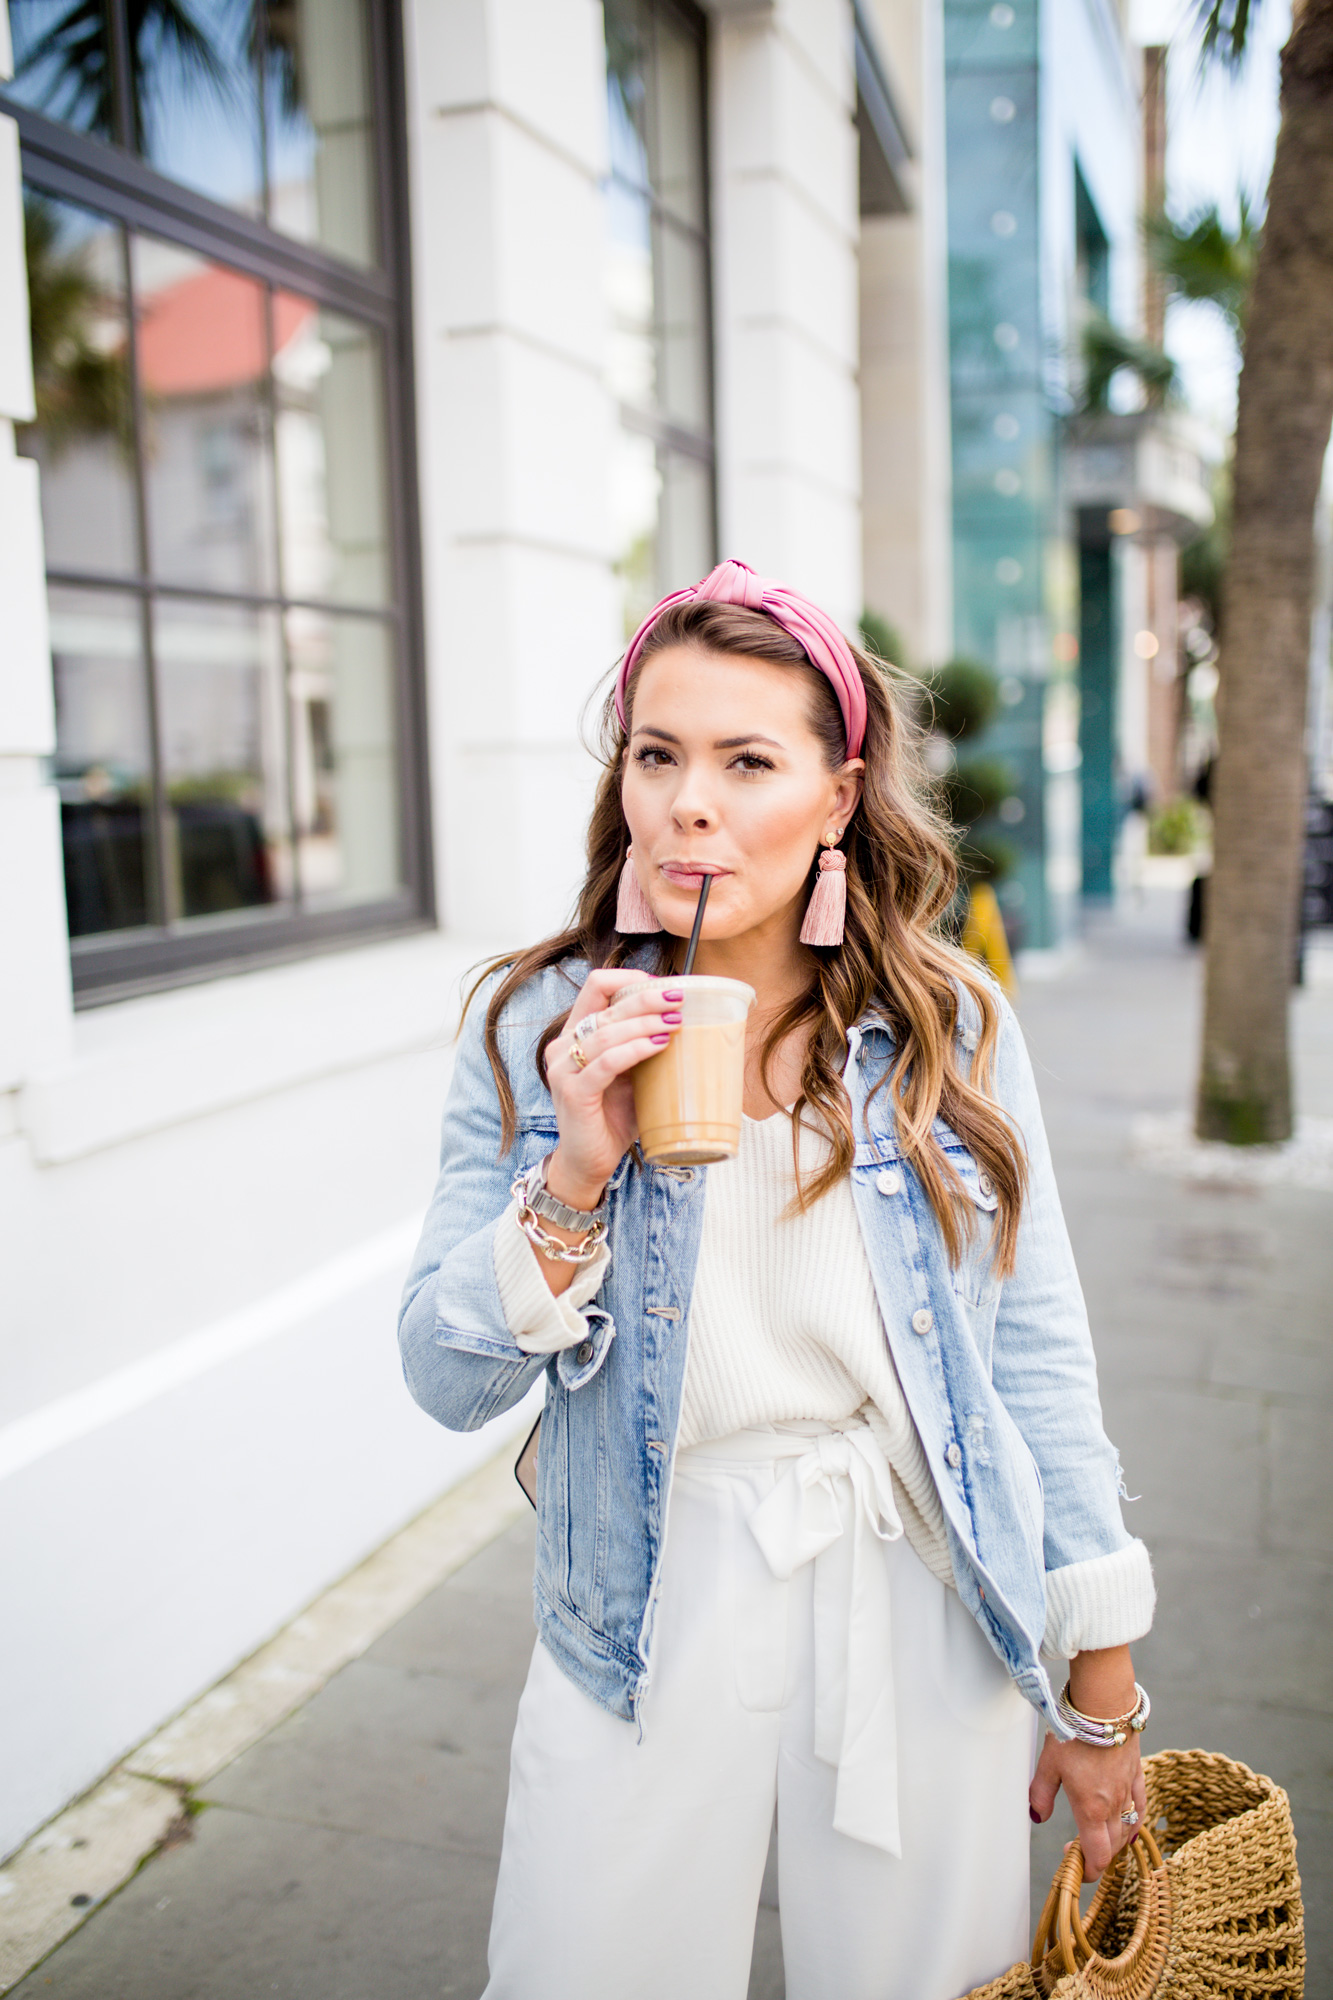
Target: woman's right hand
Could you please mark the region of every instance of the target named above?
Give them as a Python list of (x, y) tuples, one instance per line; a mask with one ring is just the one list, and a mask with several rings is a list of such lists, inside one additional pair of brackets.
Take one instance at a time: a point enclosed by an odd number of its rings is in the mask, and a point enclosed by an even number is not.
[[(546, 1049), (547, 1082), (555, 1107), (559, 1141), (545, 1177), (550, 1194), (571, 1206), (585, 1210), (597, 1207), (608, 1180), (637, 1135), (630, 1070), (665, 1047), (681, 1021), (683, 990), (669, 979), (659, 984), (643, 972), (619, 968), (592, 971), (571, 1009), (565, 1027)], [(596, 1034), (585, 1035), (580, 1045), (588, 1060), (581, 1070), (572, 1058), (577, 1025), (591, 1015), (599, 1016)], [(631, 985), (647, 989), (626, 994), (612, 1007), (612, 995)]]

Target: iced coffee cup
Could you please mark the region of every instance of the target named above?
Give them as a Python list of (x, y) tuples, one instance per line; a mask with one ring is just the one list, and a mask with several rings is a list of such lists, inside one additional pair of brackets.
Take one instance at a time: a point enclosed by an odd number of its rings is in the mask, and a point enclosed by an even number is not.
[[(631, 1071), (641, 1150), (649, 1162), (665, 1165), (705, 1164), (735, 1157), (739, 1149), (743, 1099), (746, 1016), (756, 997), (751, 986), (725, 977), (693, 975), (652, 982), (683, 991), (682, 1022), (667, 1047)], [(641, 989), (630, 985), (615, 996), (617, 1000)]]

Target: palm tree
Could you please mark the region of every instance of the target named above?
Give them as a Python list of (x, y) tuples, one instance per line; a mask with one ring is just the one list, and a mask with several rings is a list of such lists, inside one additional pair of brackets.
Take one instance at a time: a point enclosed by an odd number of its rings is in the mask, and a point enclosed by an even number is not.
[[(19, 427), (20, 448), (25, 449), (33, 432), (52, 456), (78, 437), (112, 436), (127, 447), (130, 435), (131, 407), (120, 306), (93, 274), (81, 250), (64, 246), (58, 208), (31, 194), (24, 201), (26, 263), (36, 414), (35, 425)], [(100, 337), (110, 328), (111, 340)]]
[[(1218, 756), (1212, 784), (1215, 859), (1209, 891), (1204, 1027), (1196, 1115), (1198, 1136), (1242, 1145), (1286, 1140), (1293, 1125), (1288, 1029), (1289, 991), (1296, 957), (1306, 775), (1304, 742), (1314, 565), (1314, 511), (1333, 420), (1333, 0), (1295, 0), (1292, 30), (1281, 57), (1281, 117), (1263, 230), (1243, 320), (1244, 346), (1238, 396), (1231, 541), (1223, 586)], [(1205, 56), (1235, 65), (1242, 59), (1259, 0), (1200, 0)]]

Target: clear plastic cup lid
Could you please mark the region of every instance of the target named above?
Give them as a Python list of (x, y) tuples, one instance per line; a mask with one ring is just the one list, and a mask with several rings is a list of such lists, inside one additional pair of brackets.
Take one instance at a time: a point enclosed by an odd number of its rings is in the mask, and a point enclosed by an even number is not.
[[(681, 1010), (684, 1025), (695, 1026), (743, 1021), (756, 998), (754, 989), (744, 982), (720, 976), (702, 975), (677, 975), (650, 980), (646, 984), (659, 989), (665, 986), (680, 987), (684, 994)], [(634, 982), (614, 992), (613, 1005), (635, 990), (642, 982)]]

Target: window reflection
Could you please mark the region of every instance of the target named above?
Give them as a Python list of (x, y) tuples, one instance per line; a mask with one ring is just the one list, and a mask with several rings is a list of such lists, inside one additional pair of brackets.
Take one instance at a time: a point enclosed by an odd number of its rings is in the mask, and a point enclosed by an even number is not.
[(648, 199), (613, 180), (607, 194), (608, 245), (606, 283), (610, 322), (608, 375), (611, 389), (620, 402), (642, 409), (651, 408), (657, 400), (657, 346), (655, 320), (651, 206)]
[[(150, 570), (161, 581), (264, 593), (276, 585), (276, 561), (267, 398), (269, 328), (267, 292), (258, 281), (167, 244), (141, 238), (132, 246), (137, 325), (136, 355), (145, 425), (144, 464)], [(299, 330), (290, 311), (275, 313), (275, 339), (291, 341)]]
[(610, 491), (613, 527), (620, 555), (617, 564), (626, 634), (632, 632), (664, 592), (706, 575), (716, 558), (711, 462), (655, 442), (651, 436), (622, 427), (614, 443)]
[(610, 488), (611, 517), (618, 555), (617, 572), (621, 586), (624, 629), (627, 636), (635, 630), (659, 595), (658, 525), (662, 483), (655, 446), (651, 437), (622, 428), (613, 440)]
[(656, 9), (652, 110), (652, 124), (656, 159), (653, 186), (658, 199), (670, 212), (699, 230), (706, 229), (705, 147), (699, 37), (668, 6)]
[(123, 233), (104, 219), (67, 204), (29, 193), (23, 205), (37, 421), (16, 428), (16, 448), (41, 466), (41, 499), (47, 561), (52, 569), (131, 574), (139, 569), (137, 520), (133, 476), (133, 420), (128, 370)]
[(271, 904), (290, 897), (292, 890), (287, 794), (282, 660), (277, 613), (164, 599), (155, 608), (154, 633), (164, 788), (168, 812), (167, 901), (171, 914), (190, 918)]
[(57, 728), (55, 775), (61, 806), (68, 914), (71, 937), (126, 929), (152, 922), (152, 772), (140, 605), (129, 595), (51, 589), (50, 626)]
[(287, 614), (293, 802), (302, 901), (315, 906), (374, 899), (395, 893), (402, 881), (396, 778), (397, 765), (392, 638), (388, 629), (373, 619), (333, 616), (295, 608)]
[[(171, 180), (363, 267), (377, 260), (375, 148), (366, 0), (104, 0), (10, 0), (16, 72), (5, 93), (80, 131), (126, 145)], [(127, 76), (119, 83), (113, 56), (118, 28), (127, 57)]]
[(613, 504), (625, 628), (629, 632), (657, 597), (706, 573), (715, 558), (712, 486), (711, 338), (709, 292), (702, 21), (695, 11), (666, 0), (605, 0), (611, 174), (607, 196), (607, 294), (610, 322), (608, 382), (622, 408), (622, 434), (616, 452)]
[(77, 130), (108, 140), (116, 136), (117, 122), (108, 10), (99, 0), (9, 0), (9, 19), (13, 48), (13, 77), (4, 87), (8, 95)]
[(608, 82), (609, 139), (612, 174), (619, 179), (646, 191), (650, 183), (646, 80), (651, 60), (651, 23), (648, 6), (640, 0), (609, 0), (604, 9)]
[(363, 0), (270, 0), (266, 8), (265, 98), (267, 122), (270, 221), (274, 227), (358, 264), (372, 264), (377, 254), (370, 84)]
[(655, 290), (657, 294), (660, 350), (659, 396), (664, 411), (672, 421), (698, 433), (706, 433), (710, 422), (710, 390), (707, 266), (705, 246), (667, 221), (658, 221), (655, 233)]
[(663, 494), (660, 512), (660, 535), (659, 570), (663, 576), (693, 581), (707, 574), (715, 559), (715, 528), (713, 516), (713, 482), (711, 465), (681, 452), (668, 451), (662, 454)]
[(255, 216), (263, 213), (263, 169), (257, 47), (260, 30), (252, 0), (190, 0), (189, 8), (166, 0), (139, 0), (129, 7), (133, 145), (160, 172), (220, 202)]
[(281, 529), (283, 586), (286, 596), (379, 605), (390, 598), (384, 439), (384, 390), (381, 342), (371, 329), (287, 293), (275, 296), (275, 325), (281, 335), (273, 360), (278, 462), (278, 501)]

